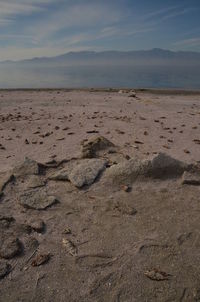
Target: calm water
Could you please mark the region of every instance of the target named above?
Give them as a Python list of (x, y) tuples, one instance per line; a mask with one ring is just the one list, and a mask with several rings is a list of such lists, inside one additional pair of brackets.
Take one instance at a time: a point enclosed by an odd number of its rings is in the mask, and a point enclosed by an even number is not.
[(109, 66), (82, 66), (48, 67), (34, 66), (36, 67), (26, 67), (6, 66), (0, 64), (0, 88), (56, 88), (97, 87), (122, 87), (133, 88), (173, 88), (196, 89), (200, 89), (200, 66), (187, 67), (181, 66), (176, 67), (172, 66)]

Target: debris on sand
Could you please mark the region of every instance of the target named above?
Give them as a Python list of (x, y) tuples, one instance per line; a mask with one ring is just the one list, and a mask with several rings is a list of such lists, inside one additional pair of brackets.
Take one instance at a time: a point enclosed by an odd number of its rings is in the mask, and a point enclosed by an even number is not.
[(68, 238), (63, 238), (62, 242), (64, 247), (65, 247), (67, 251), (70, 255), (75, 257), (75, 255), (76, 257), (78, 253), (77, 248), (74, 243), (70, 240), (66, 239)]
[(157, 281), (162, 281), (169, 280), (169, 279), (171, 275), (165, 272), (161, 271), (157, 269), (151, 269), (153, 270), (149, 270), (144, 273), (145, 276), (152, 280)]
[(99, 137), (92, 138), (92, 139), (88, 141), (83, 143), (82, 148), (82, 158), (93, 158), (99, 156), (99, 152), (102, 151), (109, 150), (110, 148), (114, 148), (115, 146), (114, 144), (104, 137), (102, 136), (97, 136)]
[(189, 171), (185, 171), (182, 176), (182, 184), (195, 185), (200, 185), (200, 170), (199, 173), (195, 172), (194, 173)]
[(39, 210), (44, 210), (58, 202), (58, 200), (53, 196), (48, 196), (46, 192), (41, 190), (34, 190), (26, 192), (20, 196), (20, 204), (25, 208)]
[(79, 188), (83, 187), (85, 185), (91, 185), (102, 171), (106, 168), (106, 161), (101, 159), (90, 159), (83, 162), (74, 167), (69, 175), (69, 179), (72, 184)]
[(34, 267), (39, 266), (45, 264), (49, 261), (51, 256), (50, 253), (46, 253), (48, 254), (37, 254), (33, 260), (32, 259), (31, 265)]
[(66, 227), (63, 232), (63, 234), (68, 234), (66, 235), (72, 234), (72, 232), (70, 228), (68, 227)]
[(20, 254), (21, 250), (21, 244), (18, 238), (12, 238), (12, 237), (4, 240), (0, 247), (0, 256), (1, 258), (10, 259), (14, 258), (16, 255)]
[(8, 275), (11, 270), (11, 266), (6, 262), (2, 261), (0, 261), (0, 280), (2, 279), (7, 275)]

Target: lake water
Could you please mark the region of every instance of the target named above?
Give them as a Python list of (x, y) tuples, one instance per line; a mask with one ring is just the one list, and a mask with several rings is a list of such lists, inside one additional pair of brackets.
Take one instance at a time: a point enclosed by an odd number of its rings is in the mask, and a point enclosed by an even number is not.
[(0, 64), (0, 88), (83, 88), (100, 87), (104, 88), (108, 87), (119, 88), (127, 87), (128, 88), (171, 88), (194, 89), (200, 89), (200, 66), (132, 66), (128, 65), (124, 66), (75, 66), (52, 66), (48, 67), (38, 66), (21, 66)]

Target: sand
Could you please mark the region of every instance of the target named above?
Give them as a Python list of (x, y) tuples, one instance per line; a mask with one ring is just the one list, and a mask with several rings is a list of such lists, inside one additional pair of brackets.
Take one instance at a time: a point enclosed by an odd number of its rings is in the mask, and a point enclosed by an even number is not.
[[(141, 92), (137, 93), (138, 98), (129, 98), (127, 93), (109, 92), (67, 91), (63, 90), (59, 91), (17, 91), (0, 91), (0, 142), (4, 149), (0, 149), (0, 170), (5, 170), (24, 160), (25, 155), (41, 162), (49, 161), (54, 157), (59, 160), (77, 155), (78, 147), (83, 139), (87, 139), (95, 135), (86, 131), (95, 131), (102, 135), (123, 148), (123, 152), (131, 156), (144, 157), (155, 152), (166, 151), (171, 155), (190, 162), (199, 161), (199, 145), (193, 141), (199, 139), (200, 115), (200, 95), (153, 94)], [(135, 144), (138, 139), (143, 144)]]
[[(105, 90), (63, 90), (1, 90), (0, 95), (0, 189), (2, 193), (0, 199), (0, 301), (60, 301), (106, 302), (157, 301), (200, 301), (199, 234), (200, 225), (199, 216), (200, 189), (199, 185), (200, 113), (200, 92), (138, 90), (135, 94), (129, 91)], [(117, 175), (112, 173), (112, 167), (125, 162), (128, 168), (130, 159), (139, 160), (150, 159), (161, 152), (183, 162), (185, 168), (191, 163), (196, 169), (195, 174), (183, 174), (190, 179), (188, 183), (182, 180), (182, 173), (166, 175), (164, 169), (159, 177), (144, 176), (133, 179), (127, 169), (123, 170), (123, 180)], [(82, 144), (97, 136), (103, 136), (115, 145), (96, 154), (97, 160), (106, 160), (106, 166), (99, 167), (97, 174), (95, 159), (82, 159)], [(78, 187), (76, 181), (80, 174), (82, 178), (94, 164), (94, 171), (80, 183), (88, 183), (88, 186)], [(35, 161), (30, 161), (18, 169), (17, 166), (24, 162), (25, 156)], [(61, 172), (63, 180), (51, 176)]]

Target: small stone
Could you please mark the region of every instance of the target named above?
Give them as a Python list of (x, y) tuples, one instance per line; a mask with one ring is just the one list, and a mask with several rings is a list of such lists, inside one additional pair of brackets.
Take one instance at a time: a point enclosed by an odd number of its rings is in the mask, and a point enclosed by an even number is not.
[(7, 259), (11, 259), (17, 255), (20, 254), (21, 250), (21, 244), (18, 238), (11, 238), (4, 240), (1, 246), (0, 247), (0, 257)]
[(8, 273), (9, 275), (9, 273), (11, 270), (11, 266), (6, 262), (0, 261), (0, 279), (3, 279)]

